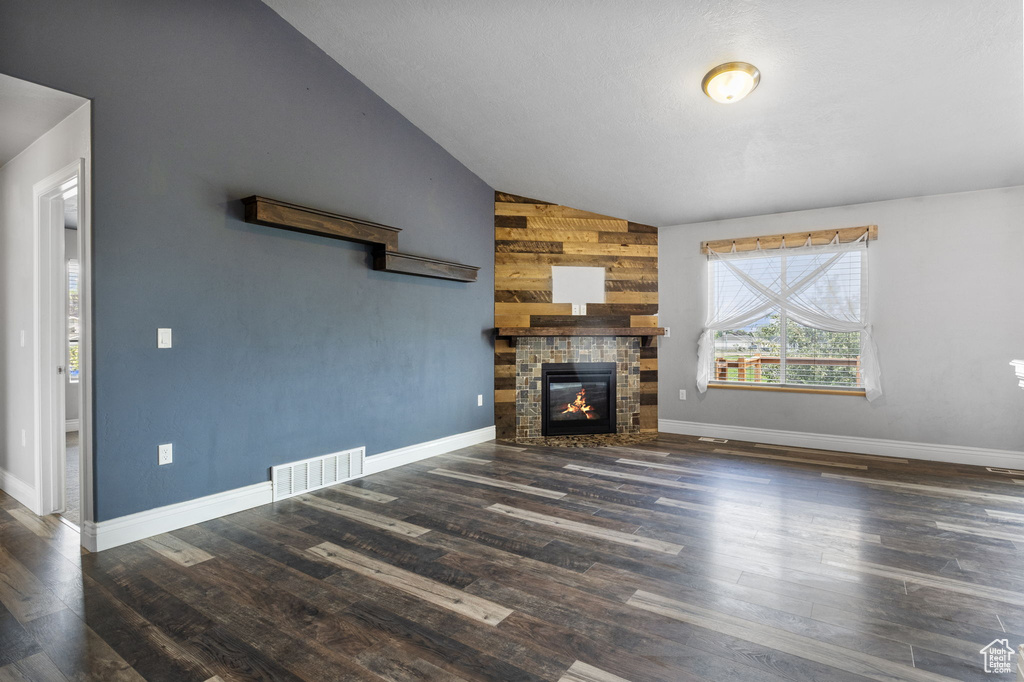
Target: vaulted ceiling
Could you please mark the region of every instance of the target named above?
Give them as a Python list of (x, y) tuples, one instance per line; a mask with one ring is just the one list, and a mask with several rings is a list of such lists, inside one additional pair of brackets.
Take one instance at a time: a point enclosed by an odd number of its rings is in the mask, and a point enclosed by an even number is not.
[[(494, 188), (660, 226), (903, 197), (1024, 184), (1024, 80), (1021, 2), (1008, 0), (780, 0), (776, 1), (732, 0), (514, 0), (500, 3), (469, 0), (266, 0), (267, 4)], [(700, 81), (709, 68), (731, 59), (751, 62), (762, 70), (761, 85), (745, 101), (730, 105), (715, 104), (701, 92)]]

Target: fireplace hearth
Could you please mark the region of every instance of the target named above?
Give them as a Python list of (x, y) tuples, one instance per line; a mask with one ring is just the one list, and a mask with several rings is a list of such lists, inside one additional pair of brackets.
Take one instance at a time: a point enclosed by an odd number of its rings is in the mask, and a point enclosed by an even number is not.
[(544, 363), (541, 368), (542, 392), (542, 436), (553, 436), (616, 433), (616, 362), (591, 362), (587, 363)]

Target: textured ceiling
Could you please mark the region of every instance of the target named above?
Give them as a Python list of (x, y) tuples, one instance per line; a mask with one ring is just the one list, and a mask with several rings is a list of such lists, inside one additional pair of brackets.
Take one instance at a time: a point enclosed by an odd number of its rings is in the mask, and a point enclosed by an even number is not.
[[(473, 0), (265, 0), (276, 11), (487, 182), (497, 189), (658, 225), (666, 225), (911, 196), (1024, 184), (1024, 69), (1022, 65), (1022, 3), (1018, 0), (689, 0), (517, 0), (502, 3)], [(729, 60), (750, 61), (762, 70), (761, 86), (747, 99), (734, 105), (717, 105), (701, 93), (700, 81), (709, 68)]]
[(83, 98), (5, 75), (0, 73), (0, 167), (5, 164), (26, 148), (43, 134), (88, 101)]

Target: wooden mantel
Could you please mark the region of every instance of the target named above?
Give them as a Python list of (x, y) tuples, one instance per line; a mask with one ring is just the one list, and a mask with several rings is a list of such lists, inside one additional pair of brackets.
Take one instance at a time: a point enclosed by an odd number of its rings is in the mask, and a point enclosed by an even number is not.
[(636, 337), (641, 337), (645, 346), (652, 345), (656, 337), (665, 335), (665, 329), (658, 327), (502, 327), (496, 329), (496, 337), (507, 339), (510, 345), (514, 347), (518, 337), (587, 337), (592, 336), (607, 337), (611, 336)]

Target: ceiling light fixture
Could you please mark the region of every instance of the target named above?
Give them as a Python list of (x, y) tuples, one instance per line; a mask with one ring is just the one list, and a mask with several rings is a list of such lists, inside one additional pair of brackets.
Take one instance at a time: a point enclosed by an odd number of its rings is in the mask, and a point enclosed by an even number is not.
[(706, 95), (718, 103), (729, 104), (734, 103), (744, 98), (757, 87), (760, 79), (760, 72), (754, 65), (744, 62), (729, 62), (717, 66), (707, 73), (702, 82), (702, 88)]

